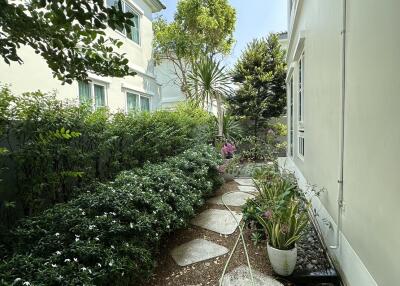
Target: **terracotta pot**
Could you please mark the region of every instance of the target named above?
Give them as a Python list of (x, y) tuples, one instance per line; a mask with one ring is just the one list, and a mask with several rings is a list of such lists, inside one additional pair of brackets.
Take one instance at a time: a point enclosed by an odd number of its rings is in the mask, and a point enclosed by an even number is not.
[(294, 270), (296, 264), (297, 256), (297, 249), (296, 247), (290, 250), (280, 250), (273, 247), (268, 244), (267, 247), (268, 256), (270, 261), (273, 268), (276, 273), (282, 276), (288, 276), (292, 274)]

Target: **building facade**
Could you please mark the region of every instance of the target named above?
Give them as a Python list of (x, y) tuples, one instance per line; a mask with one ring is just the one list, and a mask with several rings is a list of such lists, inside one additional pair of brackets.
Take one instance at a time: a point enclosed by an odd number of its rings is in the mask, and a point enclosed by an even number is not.
[[(161, 100), (161, 87), (155, 77), (152, 48), (153, 34), (152, 24), (153, 14), (165, 8), (159, 0), (122, 0), (122, 6), (124, 11), (133, 13), (135, 26), (130, 33), (124, 30), (113, 30), (109, 29), (105, 32), (111, 37), (123, 41), (124, 45), (120, 48), (120, 52), (125, 54), (129, 61), (129, 66), (137, 75), (123, 78), (101, 77), (93, 74), (89, 74), (89, 83), (79, 82), (62, 85), (60, 81), (53, 78), (52, 73), (44, 60), (29, 47), (23, 47), (18, 51), (24, 62), (22, 65), (15, 63), (8, 65), (0, 60), (0, 83), (10, 85), (11, 90), (17, 94), (30, 91), (56, 92), (57, 98), (78, 103), (90, 100), (95, 108), (106, 106), (113, 112), (121, 111), (126, 112), (134, 109), (143, 110), (153, 110), (158, 108)], [(108, 6), (115, 5), (116, 0), (105, 0)]]
[(398, 78), (400, 33), (398, 34), (400, 1), (350, 0), (331, 1), (309, 0), (288, 0), (288, 72), (287, 76), (288, 144), (287, 158), (280, 160), (280, 165), (295, 172), (305, 190), (310, 183), (326, 190), (319, 198), (313, 198), (313, 204), (318, 214), (317, 219), (327, 246), (347, 285), (358, 286), (378, 285), (383, 286), (399, 285), (400, 225), (397, 220), (400, 216), (400, 183), (398, 179), (398, 163), (400, 159), (400, 113), (397, 109), (400, 105), (400, 82)]

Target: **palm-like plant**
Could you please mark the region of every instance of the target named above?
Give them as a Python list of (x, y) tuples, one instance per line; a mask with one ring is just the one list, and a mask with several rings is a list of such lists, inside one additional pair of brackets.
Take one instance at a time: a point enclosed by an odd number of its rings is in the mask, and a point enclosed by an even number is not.
[(188, 87), (193, 97), (193, 99), (203, 104), (208, 104), (209, 101), (215, 100), (217, 104), (218, 130), (218, 136), (223, 137), (223, 117), (222, 104), (223, 100), (231, 91), (231, 78), (225, 72), (225, 67), (220, 65), (221, 63), (208, 56), (202, 56), (198, 61), (193, 64), (192, 70), (189, 74), (189, 80)]

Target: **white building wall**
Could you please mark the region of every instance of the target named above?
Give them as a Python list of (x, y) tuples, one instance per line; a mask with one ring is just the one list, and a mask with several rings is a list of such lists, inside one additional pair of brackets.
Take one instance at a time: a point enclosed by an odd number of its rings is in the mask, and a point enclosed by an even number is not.
[[(400, 41), (400, 35), (397, 30), (400, 23), (397, 14), (400, 8), (400, 1), (347, 0), (346, 61), (345, 149), (344, 164), (344, 201), (343, 224), (340, 248), (331, 252), (339, 267), (347, 284), (356, 286), (381, 285), (399, 285), (400, 277), (398, 257), (400, 256), (400, 224), (396, 221), (400, 214), (398, 203), (400, 199), (398, 172), (400, 133), (398, 126), (400, 115), (398, 111), (400, 83), (397, 70), (400, 63), (398, 48)], [(321, 215), (319, 219), (327, 245), (335, 245), (335, 232), (337, 225), (337, 200), (338, 196), (341, 86), (342, 5), (344, 1), (296, 0), (289, 26), (288, 79), (293, 75), (294, 89), (294, 155), (287, 164), (309, 183), (326, 188), (326, 191), (315, 204)], [(298, 136), (299, 124), (297, 119), (298, 111), (298, 53), (304, 50), (304, 107), (305, 153), (304, 160), (298, 156)]]
[[(152, 27), (152, 10), (147, 1), (141, 0), (126, 0), (129, 4), (135, 8), (140, 17), (140, 45), (128, 39), (121, 33), (108, 29), (107, 33), (110, 37), (122, 40), (124, 43), (119, 52), (125, 53), (129, 61), (129, 66), (138, 74), (133, 77), (118, 78), (102, 77), (94, 75), (90, 75), (90, 80), (106, 85), (106, 99), (107, 105), (112, 112), (125, 111), (127, 102), (126, 95), (126, 91), (130, 91), (140, 95), (146, 96), (151, 98), (151, 107), (153, 110), (158, 108), (161, 98), (161, 91), (160, 84), (156, 81), (152, 53), (153, 32)], [(66, 84), (62, 85), (60, 81), (52, 77), (52, 72), (48, 67), (45, 61), (38, 55), (36, 55), (30, 47), (22, 47), (18, 52), (24, 63), (21, 65), (14, 62), (9, 65), (0, 60), (0, 84), (11, 84), (11, 90), (18, 94), (24, 92), (40, 90), (44, 92), (56, 91), (58, 98), (71, 101), (78, 102), (79, 97), (77, 81), (70, 85)]]

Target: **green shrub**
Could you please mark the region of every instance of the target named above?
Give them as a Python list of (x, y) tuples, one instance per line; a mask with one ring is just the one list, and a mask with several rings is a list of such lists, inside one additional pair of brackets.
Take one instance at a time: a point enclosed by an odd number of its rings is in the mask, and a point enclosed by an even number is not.
[[(88, 106), (77, 106), (57, 100), (54, 95), (48, 95), (38, 92), (24, 94), (18, 97), (13, 96), (7, 88), (1, 88), (0, 93), (0, 147), (5, 147), (9, 152), (0, 152), (0, 168), (6, 164), (11, 175), (6, 179), (14, 184), (15, 200), (22, 207), (24, 215), (34, 215), (57, 203), (69, 201), (81, 187), (96, 181), (104, 181), (112, 179), (121, 171), (141, 166), (147, 162), (159, 162), (170, 156), (174, 156), (189, 148), (195, 143), (208, 143), (210, 138), (198, 130), (207, 129), (212, 119), (206, 112), (189, 106), (182, 106), (172, 112), (160, 111), (152, 113), (120, 114), (111, 115), (105, 108), (93, 112)], [(0, 189), (5, 189), (5, 182), (0, 181)]]
[(14, 254), (6, 257), (0, 265), (0, 281), (5, 285), (22, 285), (25, 281), (35, 285), (138, 285), (150, 275), (154, 265), (154, 255), (157, 251), (161, 238), (173, 231), (186, 225), (193, 216), (196, 208), (204, 203), (204, 199), (220, 181), (216, 167), (221, 163), (220, 155), (212, 147), (203, 145), (194, 147), (177, 156), (157, 164), (146, 163), (142, 168), (121, 172), (112, 183), (104, 184), (97, 184), (93, 190), (88, 190), (67, 203), (57, 205), (38, 216), (24, 220), (13, 232), (10, 243)]

